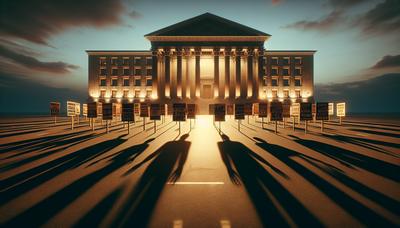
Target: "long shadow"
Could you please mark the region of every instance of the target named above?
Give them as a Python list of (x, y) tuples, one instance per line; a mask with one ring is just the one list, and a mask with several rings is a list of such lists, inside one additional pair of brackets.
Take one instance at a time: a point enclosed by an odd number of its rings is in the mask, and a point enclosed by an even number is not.
[(15, 136), (28, 134), (35, 133), (42, 131), (42, 129), (37, 129), (39, 130), (32, 130), (19, 132), (15, 132), (6, 134), (0, 134), (0, 138), (1, 136), (2, 138)]
[[(360, 124), (356, 124), (348, 123), (346, 122), (341, 125), (338, 123), (332, 122), (328, 122), (325, 124), (330, 125), (332, 125), (342, 127), (342, 126), (347, 127), (353, 127), (365, 128), (381, 130), (399, 131), (400, 131), (400, 129), (397, 128), (397, 129), (391, 127), (400, 127), (397, 125), (386, 125), (374, 124), (370, 123), (365, 125)], [(388, 127), (383, 127), (386, 126)]]
[(349, 129), (349, 130), (361, 132), (371, 134), (384, 136), (396, 138), (400, 138), (400, 134), (398, 133), (394, 133), (386, 132), (376, 131), (364, 129)]
[(287, 165), (310, 182), (330, 198), (343, 209), (356, 218), (362, 223), (367, 226), (383, 227), (387, 227), (395, 225), (381, 216), (377, 214), (372, 210), (355, 200), (345, 192), (344, 192), (333, 185), (293, 159), (295, 157), (301, 158), (308, 163), (327, 173), (343, 183), (371, 200), (376, 202), (398, 214), (400, 211), (400, 204), (394, 200), (350, 178), (341, 171), (331, 165), (303, 154), (297, 152), (275, 144), (271, 144), (260, 138), (255, 138), (258, 142), (255, 144)]
[(309, 148), (339, 162), (340, 163), (352, 168), (356, 167), (364, 169), (368, 171), (395, 181), (398, 182), (400, 181), (400, 176), (397, 174), (400, 173), (400, 167), (396, 165), (380, 160), (367, 156), (339, 147), (317, 141), (302, 139), (296, 136), (288, 135), (293, 138), (293, 140), (299, 144)]
[[(300, 227), (322, 227), (320, 221), (314, 216), (282, 185), (260, 164), (260, 157), (255, 155), (255, 153), (248, 148), (242, 143), (230, 140), (228, 136), (222, 135), (223, 142), (218, 142), (218, 146), (225, 165), (230, 176), (235, 176), (232, 182), (237, 183), (237, 177), (242, 181), (251, 199), (264, 226), (279, 227), (287, 227), (291, 226), (279, 210), (280, 206), (286, 211), (289, 217)], [(276, 200), (280, 205), (276, 205)]]
[(119, 136), (119, 137), (96, 144), (71, 153), (43, 164), (31, 169), (0, 181), (1, 191), (0, 203), (3, 204), (28, 191), (36, 187), (70, 169), (75, 168), (89, 161), (98, 157), (127, 140), (122, 138), (124, 135)]
[(53, 216), (66, 207), (70, 203), (76, 199), (101, 180), (110, 174), (122, 167), (129, 164), (131, 162), (148, 147), (149, 143), (155, 138), (148, 140), (141, 144), (136, 145), (113, 154), (109, 159), (109, 163), (104, 167), (98, 170), (75, 181), (47, 198), (41, 202), (30, 208), (11, 220), (6, 225), (6, 227), (23, 227), (27, 225), (37, 227), (42, 225)]
[(151, 162), (147, 167), (143, 174), (137, 183), (136, 186), (122, 207), (119, 211), (117, 218), (115, 218), (112, 227), (146, 227), (153, 210), (162, 191), (167, 181), (169, 180), (173, 182), (179, 179), (188, 155), (188, 153), (191, 143), (184, 140), (189, 136), (186, 134), (181, 136), (178, 141), (171, 141), (166, 143), (131, 169), (125, 174), (129, 174), (151, 160)]

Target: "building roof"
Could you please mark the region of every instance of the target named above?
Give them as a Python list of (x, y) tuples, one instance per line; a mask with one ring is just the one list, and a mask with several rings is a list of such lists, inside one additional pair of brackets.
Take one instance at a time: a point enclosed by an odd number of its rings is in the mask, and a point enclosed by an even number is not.
[(267, 37), (271, 36), (268, 34), (249, 27), (227, 19), (218, 16), (210, 13), (205, 13), (200, 15), (183, 21), (161, 29), (145, 35), (145, 37), (164, 36), (227, 36), (247, 36), (258, 36)]

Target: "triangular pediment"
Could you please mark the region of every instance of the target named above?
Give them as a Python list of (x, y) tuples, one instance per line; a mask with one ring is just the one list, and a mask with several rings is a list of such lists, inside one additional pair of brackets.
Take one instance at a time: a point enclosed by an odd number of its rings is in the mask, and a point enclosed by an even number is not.
[(202, 36), (223, 37), (225, 36), (234, 37), (238, 36), (243, 37), (255, 36), (262, 37), (267, 37), (271, 36), (268, 34), (249, 27), (238, 23), (215, 15), (210, 13), (206, 13), (186, 20), (172, 25), (145, 35), (145, 37), (169, 36), (173, 37), (177, 36), (181, 36), (185, 37), (190, 36)]

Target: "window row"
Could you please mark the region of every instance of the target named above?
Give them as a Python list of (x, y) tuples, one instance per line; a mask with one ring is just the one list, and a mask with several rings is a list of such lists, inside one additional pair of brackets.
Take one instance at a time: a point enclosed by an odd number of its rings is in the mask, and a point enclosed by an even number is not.
[[(291, 58), (289, 57), (271, 57), (270, 59), (271, 65), (290, 65), (291, 63)], [(300, 65), (304, 62), (303, 61), (302, 57), (294, 57), (294, 64), (299, 65)], [(267, 57), (264, 57), (264, 61), (266, 65), (268, 64)]]
[[(127, 76), (132, 75), (130, 69), (128, 68), (124, 68), (121, 73), (122, 73), (123, 76)], [(142, 69), (139, 68), (135, 68), (133, 71), (133, 75), (142, 75)], [(119, 73), (119, 69), (115, 68), (111, 69), (111, 75), (116, 76), (120, 75)], [(107, 69), (105, 68), (101, 68), (100, 71), (100, 75), (102, 76), (106, 76), (107, 74)], [(145, 73), (147, 75), (152, 75), (152, 69), (150, 68), (146, 68)]]
[[(282, 68), (280, 69), (277, 67), (272, 67), (270, 71), (271, 71), (270, 74), (272, 76), (278, 76), (280, 71), (283, 76), (289, 76), (291, 75), (291, 71), (289, 67)], [(300, 67), (296, 67), (294, 71), (294, 75), (297, 76), (301, 76), (302, 74), (302, 68)], [(264, 70), (264, 75), (268, 75), (268, 71), (265, 67)]]
[[(275, 90), (270, 91), (272, 92), (272, 98), (274, 99), (278, 98), (278, 92), (279, 91)], [(283, 90), (283, 98), (289, 98), (289, 90)], [(295, 90), (295, 98), (301, 98), (301, 94), (300, 90)], [(264, 90), (264, 94), (267, 94), (267, 92), (268, 91)]]
[[(145, 64), (148, 65), (152, 65), (152, 58), (150, 57), (146, 57), (146, 59), (143, 59), (139, 57), (134, 57), (136, 58), (132, 59), (128, 57), (124, 57), (121, 59), (120, 59), (116, 57), (112, 57), (110, 61), (111, 65), (116, 66), (129, 66), (132, 62), (133, 60), (133, 64), (139, 66), (145, 61)], [(105, 57), (101, 57), (99, 60), (99, 65), (102, 66), (106, 66), (107, 64), (107, 60)]]
[[(134, 98), (141, 98), (141, 91), (139, 90), (135, 90), (134, 93)], [(129, 96), (129, 90), (123, 90), (122, 98), (128, 98)], [(146, 90), (145, 97), (146, 98), (150, 98), (152, 94), (152, 90)], [(112, 90), (111, 93), (111, 98), (116, 98), (117, 96), (117, 90)], [(106, 92), (105, 90), (101, 90), (100, 93), (100, 98), (105, 98), (106, 96)]]
[[(272, 77), (270, 86), (279, 86), (279, 78), (273, 78)], [(294, 86), (302, 86), (302, 82), (301, 78), (295, 78), (294, 81)], [(290, 86), (290, 78), (283, 78), (282, 80), (283, 86)], [(269, 86), (268, 81), (269, 80), (265, 77), (264, 76), (263, 82), (263, 86)]]
[[(137, 77), (134, 81), (133, 86), (142, 86), (141, 82), (143, 81)], [(123, 79), (122, 82), (122, 86), (130, 86), (130, 79)], [(119, 86), (118, 83), (118, 79), (113, 79), (115, 78), (111, 79), (111, 86)], [(107, 82), (105, 78), (101, 79), (100, 80), (100, 86), (107, 86)], [(145, 87), (146, 86), (152, 86), (152, 79), (146, 79)]]

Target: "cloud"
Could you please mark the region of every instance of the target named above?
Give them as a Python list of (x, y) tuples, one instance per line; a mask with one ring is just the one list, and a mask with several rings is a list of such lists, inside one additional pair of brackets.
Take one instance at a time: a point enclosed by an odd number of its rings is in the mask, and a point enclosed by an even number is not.
[(367, 12), (363, 15), (356, 19), (354, 23), (355, 25), (360, 27), (365, 35), (377, 35), (393, 33), (398, 33), (400, 30), (400, 2), (397, 0), (387, 0), (378, 4), (372, 9)]
[(305, 20), (299, 21), (288, 25), (284, 27), (287, 28), (292, 28), (304, 30), (312, 30), (327, 31), (339, 24), (339, 22), (344, 20), (342, 16), (343, 12), (340, 10), (334, 10), (328, 15), (318, 20)]
[(373, 66), (372, 65), (371, 69), (378, 69), (387, 68), (396, 67), (400, 67), (400, 55), (393, 55), (395, 56), (390, 55), (386, 55)]
[(43, 62), (31, 56), (20, 54), (16, 52), (1, 45), (0, 46), (0, 56), (13, 62), (21, 66), (34, 70), (61, 74), (70, 72), (70, 70), (76, 69), (79, 67), (78, 66), (70, 64), (65, 63), (60, 61), (56, 62)]
[(48, 0), (36, 1), (14, 0), (1, 0), (1, 7), (0, 35), (6, 37), (13, 37), (22, 39), (39, 44), (48, 45), (47, 41), (49, 37), (59, 33), (69, 28), (77, 26), (85, 26), (102, 27), (121, 23), (121, 15), (126, 12), (122, 0), (76, 0), (60, 1)]
[(369, 0), (330, 0), (329, 3), (330, 5), (336, 9), (350, 7), (357, 5), (364, 2), (371, 1)]
[(369, 113), (388, 112), (400, 112), (400, 104), (398, 98), (398, 91), (400, 91), (400, 73), (393, 73), (389, 74), (386, 74), (376, 77), (370, 79), (344, 83), (324, 84), (319, 84), (315, 85), (315, 97), (316, 101), (329, 101), (336, 102), (345, 101), (349, 112)]

